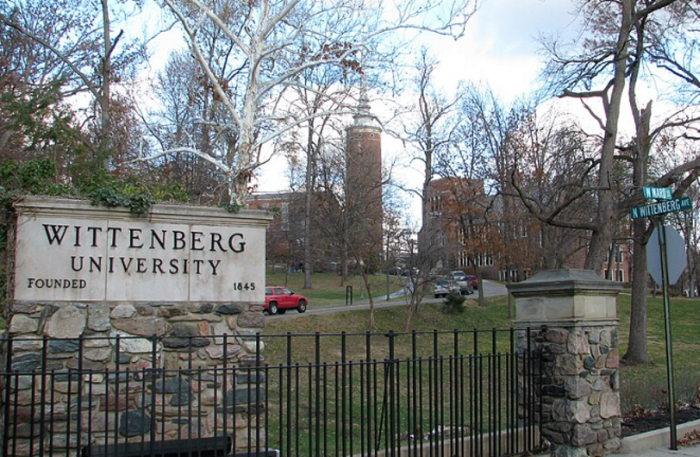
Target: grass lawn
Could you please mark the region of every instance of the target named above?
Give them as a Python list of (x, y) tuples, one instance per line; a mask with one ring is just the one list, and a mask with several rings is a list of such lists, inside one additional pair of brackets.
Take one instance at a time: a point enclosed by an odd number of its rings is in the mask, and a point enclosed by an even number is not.
[[(663, 308), (661, 297), (655, 298), (649, 297), (648, 302), (648, 347), (652, 365), (648, 366), (623, 366), (621, 374), (621, 399), (624, 412), (636, 404), (640, 404), (646, 407), (658, 407), (667, 402), (666, 361)], [(673, 344), (674, 371), (676, 396), (679, 401), (686, 402), (698, 396), (700, 379), (700, 300), (673, 296), (670, 301)], [(618, 297), (618, 315), (620, 319), (619, 343), (621, 355), (626, 351), (629, 328), (630, 296), (625, 294)]]
[[(666, 377), (664, 324), (661, 298), (650, 298), (648, 302), (649, 334), (649, 353), (653, 364), (648, 366), (622, 366), (621, 371), (621, 396), (623, 411), (627, 411), (637, 403), (649, 408), (662, 407), (666, 400)], [(698, 395), (698, 384), (700, 380), (700, 299), (675, 298), (671, 298), (675, 387), (678, 401), (687, 401)], [(423, 305), (413, 320), (410, 328), (417, 331), (452, 330), (507, 328), (512, 325), (508, 317), (508, 304), (505, 296), (488, 299), (486, 308), (479, 308), (474, 300), (467, 300), (467, 308), (463, 314), (449, 315), (440, 312), (440, 305)], [(302, 319), (280, 319), (268, 321), (264, 332), (269, 335), (289, 332), (307, 334), (320, 333), (361, 333), (367, 331), (369, 319), (369, 310), (306, 316)], [(406, 307), (376, 309), (376, 333), (385, 333), (391, 330), (399, 332), (404, 330), (406, 315)], [(620, 319), (619, 336), (620, 355), (626, 352), (629, 327), (630, 297), (627, 293), (618, 296), (618, 315)], [(276, 352), (281, 350), (275, 341), (268, 340), (269, 357), (273, 359)], [(307, 351), (312, 352), (311, 341)]]
[[(352, 286), (354, 303), (368, 298), (361, 276), (351, 276), (345, 284), (341, 284), (341, 276), (334, 274), (312, 274), (312, 289), (304, 289), (304, 273), (289, 273), (287, 285), (285, 282), (285, 274), (268, 271), (266, 277), (266, 284), (270, 286), (284, 286), (297, 293), (304, 295), (309, 299), (308, 308), (312, 309), (329, 305), (346, 302), (346, 286)], [(387, 277), (383, 275), (370, 275), (370, 282), (372, 294), (375, 300), (384, 300), (388, 289), (390, 293), (400, 290), (407, 281), (407, 278), (398, 276), (388, 276), (389, 283), (387, 288)]]

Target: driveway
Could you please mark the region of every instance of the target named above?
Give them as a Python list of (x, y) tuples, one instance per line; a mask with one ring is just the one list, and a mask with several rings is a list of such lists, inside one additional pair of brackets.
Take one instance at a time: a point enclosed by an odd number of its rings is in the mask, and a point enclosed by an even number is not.
[[(350, 305), (345, 306), (345, 303), (340, 303), (325, 305), (321, 308), (309, 308), (305, 313), (300, 314), (291, 309), (283, 316), (278, 315), (274, 316), (266, 315), (266, 318), (271, 319), (301, 317), (312, 314), (325, 314), (346, 311), (369, 309), (369, 300), (363, 300)], [(482, 285), (485, 298), (496, 296), (507, 295), (507, 288), (500, 283), (487, 280), (483, 280)], [(406, 300), (396, 300), (395, 298), (400, 297), (402, 293), (396, 293), (391, 295), (393, 301), (385, 302), (386, 296), (385, 294), (374, 299), (375, 309), (389, 307), (406, 306)], [(434, 298), (431, 296), (424, 298), (423, 303), (437, 303), (442, 302), (443, 298)], [(471, 299), (478, 299), (478, 291), (473, 295), (467, 297)]]

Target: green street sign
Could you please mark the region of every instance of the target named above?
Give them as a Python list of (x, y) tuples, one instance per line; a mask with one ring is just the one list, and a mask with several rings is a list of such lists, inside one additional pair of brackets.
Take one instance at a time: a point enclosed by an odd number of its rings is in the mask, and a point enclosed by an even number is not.
[(652, 199), (671, 200), (673, 199), (672, 190), (671, 188), (647, 187), (643, 187), (643, 194), (645, 199)]
[(636, 219), (646, 217), (650, 217), (662, 214), (681, 211), (687, 211), (692, 209), (692, 201), (688, 196), (661, 202), (653, 203), (648, 205), (638, 206), (631, 209), (630, 213), (631, 219)]

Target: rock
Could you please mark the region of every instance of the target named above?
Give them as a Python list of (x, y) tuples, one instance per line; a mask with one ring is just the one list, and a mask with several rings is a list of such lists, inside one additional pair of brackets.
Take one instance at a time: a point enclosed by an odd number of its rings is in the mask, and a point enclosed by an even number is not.
[(112, 355), (112, 350), (108, 346), (103, 348), (96, 348), (86, 349), (84, 352), (84, 357), (89, 360), (97, 362), (105, 362), (109, 360)]
[(266, 376), (264, 372), (260, 371), (256, 373), (257, 370), (252, 370), (251, 372), (245, 373), (241, 373), (237, 374), (236, 378), (236, 382), (238, 385), (245, 384), (262, 384), (266, 380)]
[(137, 305), (139, 306), (136, 306), (137, 313), (141, 316), (150, 316), (154, 315), (155, 312), (152, 305), (146, 305), (148, 306), (141, 305)]
[(621, 440), (618, 438), (614, 438), (609, 440), (603, 444), (604, 448), (609, 452), (607, 453), (615, 453), (620, 449), (621, 445)]
[(9, 331), (11, 334), (32, 333), (37, 333), (39, 321), (26, 315), (22, 314), (15, 314), (12, 318), (9, 327)]
[(567, 342), (568, 352), (571, 354), (590, 354), (590, 346), (588, 342), (588, 338), (584, 334), (580, 332), (574, 332), (570, 334)]
[(112, 310), (110, 315), (112, 319), (128, 319), (134, 316), (137, 312), (136, 308), (132, 305), (127, 305), (123, 304), (117, 306)]
[(164, 339), (163, 344), (165, 347), (175, 349), (205, 347), (211, 344), (209, 340), (200, 336), (198, 326), (193, 324), (175, 323), (167, 338)]
[(159, 335), (163, 335), (166, 333), (167, 325), (165, 319), (153, 316), (147, 316), (143, 317), (137, 317), (126, 319), (112, 319), (112, 326), (117, 329), (133, 335), (146, 336)]
[(34, 302), (15, 302), (12, 306), (12, 311), (16, 313), (32, 314), (38, 311), (38, 304)]
[(555, 421), (571, 422), (578, 423), (585, 423), (591, 418), (590, 409), (586, 402), (582, 401), (572, 401), (564, 399), (558, 399), (553, 402), (552, 409), (552, 414)]
[(238, 345), (226, 345), (226, 351), (225, 355), (223, 346), (206, 347), (206, 351), (207, 355), (212, 359), (220, 360), (225, 358), (228, 359), (236, 356), (242, 352), (242, 348)]
[(600, 408), (600, 416), (604, 419), (620, 416), (620, 408), (619, 393), (607, 392), (601, 395)]
[(173, 306), (169, 306), (167, 307), (161, 307), (159, 311), (161, 316), (167, 319), (174, 317), (180, 317), (188, 314), (187, 311), (181, 308)]
[(563, 397), (566, 393), (564, 386), (551, 385), (547, 385), (542, 387), (542, 395), (550, 397)]
[(620, 387), (620, 381), (619, 372), (613, 374), (610, 379), (610, 386), (612, 390), (616, 392), (619, 391)]
[(220, 322), (212, 324), (212, 334), (214, 337), (213, 339), (215, 344), (224, 344), (224, 340), (223, 336), (227, 334), (226, 341), (227, 344), (236, 343), (235, 334), (228, 325), (224, 322)]
[(546, 349), (549, 353), (554, 354), (562, 354), (566, 353), (566, 347), (562, 344), (550, 344), (546, 346)]
[(41, 367), (41, 355), (34, 353), (30, 353), (28, 354), (23, 354), (18, 356), (14, 356), (11, 363), (12, 371), (27, 372), (37, 369)]
[(597, 443), (592, 445), (587, 448), (588, 455), (591, 457), (602, 457), (607, 454), (605, 453), (603, 446), (599, 443)]
[(151, 418), (142, 412), (138, 411), (130, 411), (122, 414), (120, 421), (119, 431), (122, 436), (127, 437), (131, 437), (140, 436), (150, 432), (151, 428)]
[(242, 313), (238, 306), (231, 304), (229, 305), (222, 305), (217, 308), (215, 312), (219, 314), (228, 315), (234, 315)]
[(266, 398), (264, 389), (260, 388), (240, 388), (233, 391), (229, 391), (227, 395), (226, 402), (227, 406), (246, 406), (257, 403), (259, 404), (263, 404)]
[(591, 330), (589, 334), (588, 335), (588, 340), (590, 344), (598, 344), (600, 341), (600, 330)]
[(546, 341), (561, 344), (566, 343), (568, 336), (569, 332), (563, 329), (559, 329), (553, 328), (555, 329), (548, 329), (543, 335)]
[(589, 395), (593, 390), (589, 382), (583, 378), (577, 377), (567, 377), (565, 384), (565, 388), (570, 398), (575, 399), (579, 399)]
[(111, 339), (106, 336), (104, 337), (94, 337), (84, 338), (83, 343), (85, 348), (91, 348), (106, 347), (111, 346)]
[(37, 338), (27, 339), (21, 338), (23, 339), (13, 340), (12, 343), (13, 352), (36, 351), (41, 351), (43, 346), (43, 339)]
[(72, 353), (80, 351), (80, 340), (74, 340), (49, 340), (49, 353), (65, 353), (67, 352)]
[(48, 322), (46, 329), (46, 334), (52, 338), (57, 338), (74, 339), (80, 337), (83, 333), (86, 327), (87, 322), (86, 315), (80, 310), (74, 306), (69, 305), (60, 308), (52, 315)]
[(214, 305), (211, 303), (201, 303), (199, 304), (191, 304), (189, 307), (190, 311), (194, 313), (201, 314), (207, 314), (212, 313), (214, 309)]
[(177, 379), (169, 379), (164, 381), (157, 381), (155, 384), (155, 389), (156, 393), (165, 393), (169, 394), (176, 393), (187, 392), (191, 391), (191, 386), (188, 382)]
[(88, 310), (88, 320), (87, 327), (91, 330), (98, 332), (106, 331), (110, 330), (110, 310), (107, 308), (96, 308)]
[(194, 397), (190, 391), (184, 392), (182, 391), (177, 393), (171, 398), (170, 405), (173, 406), (184, 406), (189, 405), (193, 401)]
[(608, 384), (604, 378), (599, 377), (598, 376), (593, 383), (592, 388), (594, 391), (602, 391), (606, 389), (608, 385)]
[(131, 362), (131, 358), (132, 357), (127, 354), (120, 352), (116, 358), (115, 356), (115, 362), (119, 364), (119, 365), (123, 365), (127, 364)]
[(243, 342), (244, 347), (249, 354), (255, 354), (264, 352), (265, 344), (261, 339), (259, 342), (255, 341), (247, 341)]
[[(153, 351), (153, 344), (150, 340), (142, 338), (136, 338), (118, 333), (112, 333), (114, 338), (120, 335), (119, 345), (120, 351), (134, 354), (141, 353), (149, 353)], [(159, 350), (159, 344), (156, 344), (156, 354)]]
[(241, 313), (238, 317), (237, 322), (237, 327), (252, 328), (263, 328), (265, 324), (265, 318), (263, 314), (259, 312), (250, 312), (246, 311)]
[(597, 442), (598, 434), (589, 426), (585, 424), (579, 424), (574, 427), (571, 444), (578, 446), (583, 446)]

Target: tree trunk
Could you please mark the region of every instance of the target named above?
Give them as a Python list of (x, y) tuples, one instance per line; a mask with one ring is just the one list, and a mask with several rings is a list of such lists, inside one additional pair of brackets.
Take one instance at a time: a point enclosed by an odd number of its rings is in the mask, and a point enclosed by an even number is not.
[(312, 271), (311, 238), (311, 227), (313, 203), (313, 192), (315, 172), (315, 168), (314, 164), (315, 158), (315, 149), (313, 143), (313, 120), (311, 120), (308, 127), (307, 148), (306, 185), (305, 199), (304, 228), (304, 289), (312, 289), (311, 276)]
[(692, 234), (694, 230), (693, 217), (686, 217), (686, 238), (685, 236), (686, 244), (686, 248), (688, 280), (688, 297), (691, 298), (695, 296), (694, 289), (694, 268), (692, 251), (693, 252), (692, 238)]
[(610, 96), (608, 105), (603, 144), (601, 150), (600, 173), (598, 179), (598, 202), (596, 228), (593, 232), (584, 268), (593, 270), (600, 273), (605, 257), (606, 252), (612, 240), (615, 229), (619, 219), (616, 211), (613, 192), (614, 182), (614, 162), (615, 144), (618, 131), (618, 124), (622, 97), (625, 88), (629, 40), (632, 24), (633, 0), (623, 0), (621, 16), (622, 20), (619, 31)]
[(368, 327), (369, 330), (374, 330), (376, 326), (375, 317), (375, 311), (374, 300), (371, 291), (371, 287), (369, 281), (368, 273), (366, 267), (362, 266), (360, 270), (364, 285), (368, 296), (370, 309), (370, 313)]
[(111, 117), (110, 108), (111, 90), (110, 86), (111, 82), (111, 60), (112, 47), (110, 31), (110, 21), (108, 4), (108, 0), (102, 0), (103, 25), (104, 43), (104, 55), (102, 61), (102, 85), (99, 102), (101, 113), (100, 152), (104, 168), (108, 169), (112, 146), (111, 139)]
[(628, 344), (627, 352), (623, 355), (623, 360), (630, 363), (646, 364), (650, 363), (647, 346), (647, 306), (646, 299), (647, 293), (646, 240), (646, 221), (642, 219), (633, 221), (633, 231), (634, 235), (632, 277), (631, 311)]

